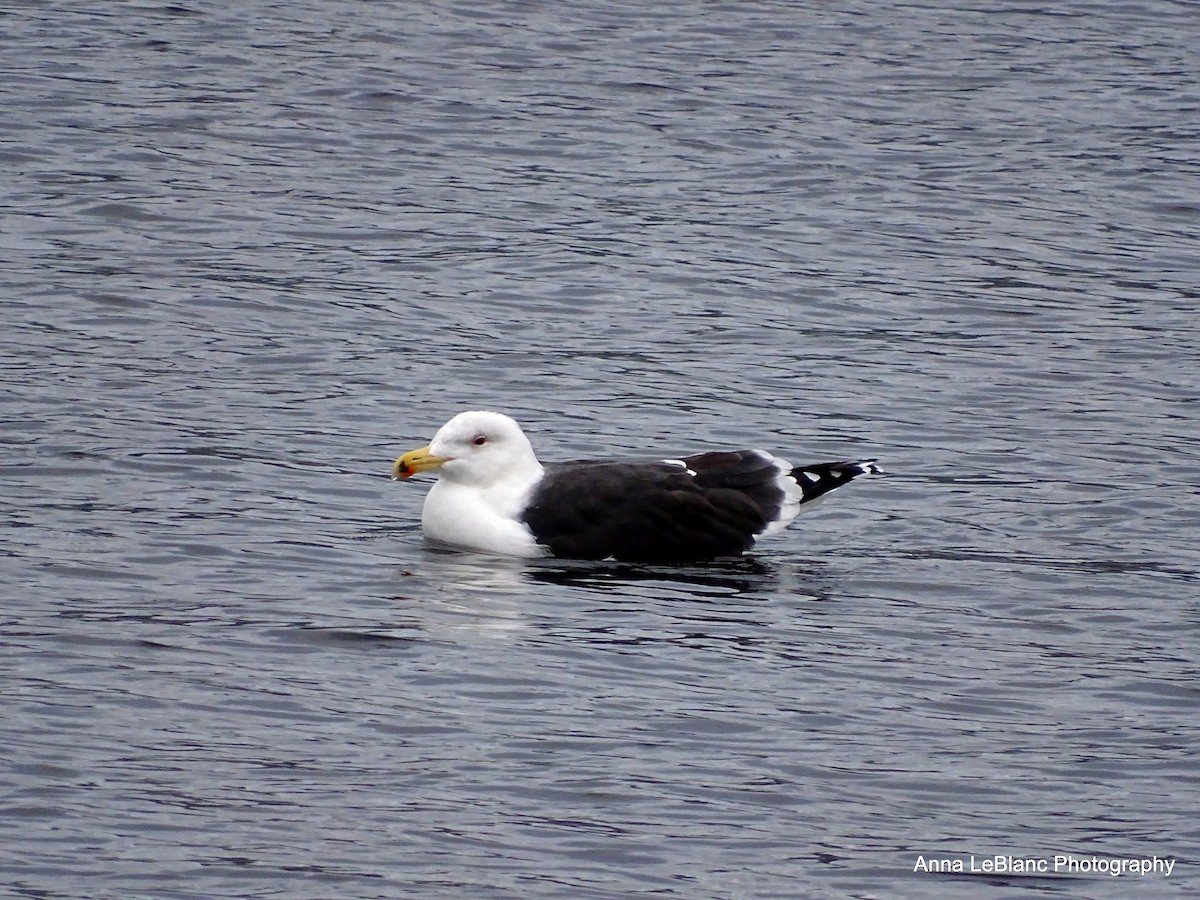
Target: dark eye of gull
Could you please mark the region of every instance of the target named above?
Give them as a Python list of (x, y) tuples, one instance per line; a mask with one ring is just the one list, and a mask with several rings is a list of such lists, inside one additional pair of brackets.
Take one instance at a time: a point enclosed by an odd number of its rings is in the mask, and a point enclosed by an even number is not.
[(483, 435), (479, 435), (474, 438), (472, 443), (476, 446), (482, 446), (487, 442), (487, 438)]

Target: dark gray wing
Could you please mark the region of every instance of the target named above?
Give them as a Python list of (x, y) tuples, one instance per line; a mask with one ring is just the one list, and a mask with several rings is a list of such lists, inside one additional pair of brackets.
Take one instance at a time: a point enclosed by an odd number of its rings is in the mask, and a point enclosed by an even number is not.
[(648, 463), (579, 462), (549, 465), (522, 516), (536, 538), (556, 556), (585, 559), (613, 558), (624, 561), (676, 563), (739, 555), (754, 544), (754, 540), (778, 514), (784, 494), (778, 482), (781, 474), (773, 459), (756, 451), (736, 451), (727, 453), (708, 453), (672, 461)]

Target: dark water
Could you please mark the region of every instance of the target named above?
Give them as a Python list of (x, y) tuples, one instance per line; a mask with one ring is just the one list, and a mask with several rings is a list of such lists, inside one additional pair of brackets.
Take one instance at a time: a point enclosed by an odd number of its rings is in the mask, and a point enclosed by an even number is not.
[[(0, 11), (2, 216), (0, 620), (0, 886), (12, 897), (658, 897), (1191, 896), (1200, 891), (1200, 628), (1198, 528), (1200, 352), (1200, 16), (1194, 3), (928, 5), (303, 3), (17, 4)], [(852, 485), (746, 562), (678, 570), (505, 561), (425, 550), (417, 526), (424, 487), (386, 481), (389, 463), (460, 409), (485, 406), (517, 415), (547, 459), (596, 454), (668, 455), (749, 442), (804, 460), (877, 455), (892, 475)], [(918, 855), (966, 860), (972, 855), (1173, 858), (1172, 876), (941, 876), (912, 871)]]

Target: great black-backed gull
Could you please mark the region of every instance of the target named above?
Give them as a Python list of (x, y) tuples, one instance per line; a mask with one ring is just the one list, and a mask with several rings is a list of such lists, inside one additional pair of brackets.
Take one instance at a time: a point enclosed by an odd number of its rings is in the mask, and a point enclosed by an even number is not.
[(683, 563), (740, 555), (761, 537), (783, 530), (805, 505), (858, 476), (878, 472), (873, 460), (822, 463), (797, 467), (762, 450), (719, 451), (650, 462), (588, 460), (540, 464), (526, 435), (513, 419), (497, 412), (467, 411), (456, 416), (440, 428), (429, 445), (401, 455), (392, 468), (393, 478), (402, 479), (427, 470), (440, 474), (425, 500), (422, 521), (427, 540), (440, 545), (521, 557), (553, 556), (580, 559), (665, 563)]

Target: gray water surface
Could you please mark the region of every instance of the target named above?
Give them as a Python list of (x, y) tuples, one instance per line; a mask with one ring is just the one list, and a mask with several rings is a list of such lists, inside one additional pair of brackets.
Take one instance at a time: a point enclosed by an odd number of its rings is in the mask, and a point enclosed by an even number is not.
[[(1194, 3), (924, 4), (393, 4), (20, 4), (1, 11), (0, 442), (0, 684), (0, 886), (21, 897), (1154, 897), (1200, 893), (1200, 628), (1198, 527), (1200, 354), (1200, 18)], [(854, 482), (745, 560), (679, 569), (497, 559), (425, 549), (418, 526), (425, 486), (387, 481), (388, 466), (457, 410), (502, 408), (523, 422), (543, 458), (670, 456), (716, 447), (759, 445), (799, 462), (877, 456), (890, 475)], [(913, 871), (918, 856), (964, 860), (995, 855), (1172, 858), (1171, 876), (939, 875)]]

